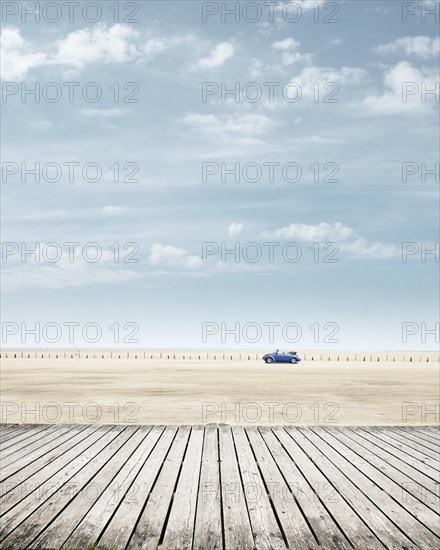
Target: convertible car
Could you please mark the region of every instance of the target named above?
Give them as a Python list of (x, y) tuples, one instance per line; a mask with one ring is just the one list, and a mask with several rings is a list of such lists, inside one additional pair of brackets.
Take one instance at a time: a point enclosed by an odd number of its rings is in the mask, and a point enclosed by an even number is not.
[(302, 360), (294, 351), (288, 352), (277, 350), (275, 352), (266, 354), (263, 356), (263, 360), (267, 363), (280, 362), (289, 362), (294, 364)]

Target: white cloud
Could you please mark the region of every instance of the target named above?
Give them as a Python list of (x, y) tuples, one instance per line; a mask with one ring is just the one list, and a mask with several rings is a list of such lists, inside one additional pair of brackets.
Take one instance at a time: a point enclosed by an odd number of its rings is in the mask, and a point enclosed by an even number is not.
[(351, 242), (345, 242), (340, 245), (340, 250), (349, 254), (356, 258), (367, 258), (376, 259), (398, 257), (401, 255), (401, 248), (393, 244), (380, 241), (375, 241), (369, 242), (367, 239), (360, 237)]
[[(436, 87), (436, 76), (433, 71), (424, 70), (420, 70), (404, 60), (386, 71), (384, 78), (384, 85), (385, 91), (380, 95), (369, 95), (364, 99), (363, 104), (369, 113), (376, 114), (383, 114), (388, 115), (406, 113), (418, 113), (429, 110), (432, 104), (427, 96), (426, 101), (422, 101), (421, 88), (423, 82), (427, 90), (434, 90)], [(410, 95), (402, 90), (411, 90), (414, 86), (416, 93)]]
[(66, 38), (57, 42), (57, 51), (52, 60), (53, 63), (71, 66), (81, 68), (90, 63), (99, 62), (110, 63), (108, 62), (120, 63), (136, 59), (141, 54), (135, 42), (139, 39), (139, 32), (128, 25), (118, 24), (108, 27), (104, 24), (100, 23), (92, 28), (85, 28), (69, 33)]
[(253, 136), (259, 136), (265, 133), (272, 128), (278, 126), (278, 122), (265, 115), (255, 114), (247, 114), (236, 116), (229, 116), (219, 117), (215, 115), (187, 114), (181, 121), (193, 128), (196, 132), (208, 137), (223, 138), (246, 136), (253, 138)]
[(251, 60), (250, 69), (250, 74), (253, 78), (257, 78), (263, 75), (263, 64), (260, 60), (256, 58), (252, 58)]
[(310, 67), (306, 67), (296, 76), (290, 81), (298, 83), (304, 88), (306, 88), (316, 82), (323, 84), (331, 82), (341, 85), (355, 85), (361, 83), (369, 75), (364, 69), (356, 67), (348, 67), (344, 66), (339, 69), (331, 67), (324, 67), (312, 66)]
[(339, 251), (347, 254), (352, 257), (361, 259), (362, 258), (381, 259), (397, 257), (401, 254), (401, 248), (392, 243), (388, 243), (380, 241), (371, 241), (355, 233), (354, 229), (339, 222), (330, 224), (324, 222), (316, 225), (298, 224), (293, 224), (270, 231), (265, 231), (261, 233), (264, 238), (274, 238), (286, 240), (294, 239), (301, 242), (334, 242), (339, 247)]
[(221, 66), (225, 61), (233, 56), (234, 52), (234, 48), (232, 44), (228, 42), (224, 42), (217, 44), (208, 57), (200, 59), (194, 67), (202, 70), (209, 69)]
[(388, 43), (379, 45), (373, 49), (374, 52), (382, 55), (391, 54), (401, 54), (417, 56), (423, 59), (436, 58), (440, 53), (440, 37), (433, 38), (426, 36), (407, 36)]
[(29, 43), (24, 40), (21, 35), (19, 29), (12, 27), (7, 27), (2, 30), (0, 34), (1, 78), (5, 80), (10, 80), (21, 79), (25, 77), (30, 69), (47, 63), (47, 54), (40, 52), (33, 52)]
[(244, 226), (242, 223), (236, 223), (234, 222), (229, 225), (228, 230), (228, 235), (229, 237), (233, 237), (237, 236), (242, 233)]
[(59, 65), (75, 71), (79, 70), (92, 63), (121, 63), (147, 61), (164, 51), (190, 41), (195, 37), (191, 35), (178, 35), (167, 37), (153, 37), (142, 44), (140, 32), (129, 25), (117, 24), (109, 26), (103, 23), (98, 23), (92, 27), (88, 27), (68, 33), (66, 37), (55, 42), (51, 45), (52, 51), (47, 53), (34, 51), (31, 44), (25, 41), (16, 27), (7, 27), (1, 31), (2, 79), (12, 79), (25, 78), (30, 69), (44, 65)]
[[(301, 9), (305, 9), (316, 8), (317, 5), (322, 5), (327, 0), (297, 0), (293, 3), (298, 5)], [(293, 2), (287, 1), (288, 2), (283, 2), (275, 4), (274, 11), (281, 11), (285, 9), (290, 4)], [(291, 17), (294, 17), (294, 10), (292, 9)]]
[(188, 254), (186, 250), (168, 245), (163, 245), (158, 243), (152, 244), (151, 252), (149, 259), (150, 264), (156, 266), (165, 265), (190, 269), (195, 269), (201, 267), (203, 264), (202, 259), (198, 256)]
[(275, 49), (282, 50), (293, 50), (297, 49), (300, 43), (296, 40), (293, 38), (286, 38), (286, 39), (272, 43), (271, 47)]
[[(3, 291), (12, 292), (28, 288), (45, 288), (56, 289), (82, 287), (97, 284), (108, 284), (138, 280), (142, 278), (142, 274), (126, 269), (120, 269), (118, 263), (114, 263), (114, 254), (109, 250), (102, 250), (102, 255), (98, 262), (88, 262), (81, 251), (76, 247), (73, 259), (69, 257), (69, 252), (63, 250), (63, 255), (59, 261), (51, 264), (44, 261), (21, 263), (16, 267), (2, 269)], [(40, 253), (44, 246), (42, 242), (39, 247)]]
[(30, 124), (30, 126), (45, 131), (53, 128), (53, 124), (49, 121), (45, 120), (40, 120)]
[(102, 109), (91, 108), (87, 109), (81, 109), (80, 112), (82, 116), (93, 118), (111, 118), (118, 117), (123, 115), (128, 111), (125, 109), (118, 108)]
[(148, 59), (152, 58), (161, 53), (165, 51), (185, 43), (189, 43), (195, 39), (194, 35), (187, 34), (189, 35), (177, 35), (169, 37), (154, 37), (150, 39), (141, 46), (140, 49), (146, 58)]
[(344, 41), (340, 38), (336, 37), (329, 42), (329, 46), (334, 46), (341, 45), (343, 42)]
[(282, 63), (287, 66), (291, 65), (295, 63), (311, 63), (313, 55), (309, 53), (302, 54), (298, 52), (283, 52), (282, 59)]
[(102, 208), (102, 212), (107, 215), (112, 216), (118, 216), (131, 210), (129, 207), (113, 206), (106, 206)]
[(312, 58), (312, 54), (308, 53), (303, 54), (297, 51), (296, 51), (300, 44), (300, 42), (291, 37), (283, 40), (272, 43), (271, 47), (282, 52), (282, 65), (288, 66), (298, 62), (310, 63)]
[(274, 263), (248, 263), (244, 262), (222, 261), (217, 261), (215, 265), (213, 266), (212, 271), (213, 274), (234, 273), (250, 272), (274, 270), (278, 269), (278, 266)]
[(287, 226), (271, 231), (263, 231), (262, 236), (266, 238), (294, 239), (311, 242), (322, 240), (345, 240), (351, 237), (354, 231), (349, 227), (339, 222), (330, 224), (324, 222), (317, 225), (311, 225), (296, 223), (297, 224), (292, 223)]

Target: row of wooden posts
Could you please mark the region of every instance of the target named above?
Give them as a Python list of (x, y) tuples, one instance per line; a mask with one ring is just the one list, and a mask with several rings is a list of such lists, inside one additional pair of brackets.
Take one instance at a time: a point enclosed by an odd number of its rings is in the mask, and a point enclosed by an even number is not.
[[(205, 359), (205, 354), (176, 356), (175, 352), (172, 354), (160, 353), (158, 357), (153, 354), (149, 354), (145, 352), (132, 353), (128, 352), (123, 353), (115, 352), (110, 352), (110, 359), (173, 359), (191, 360), (194, 359), (200, 360)], [(380, 362), (380, 357), (371, 355), (355, 355), (354, 359), (346, 355), (339, 355), (335, 358), (325, 354), (307, 356), (305, 353), (302, 360), (317, 361), (338, 361), (338, 362), (354, 360), (356, 362)], [(63, 358), (72, 359), (76, 358), (95, 359), (103, 359), (108, 358), (103, 354), (79, 352), (75, 353), (63, 352), (64, 354), (48, 352), (47, 358)], [(0, 358), (46, 358), (45, 354), (20, 352), (22, 353), (0, 353)], [(226, 354), (214, 354), (211, 358), (207, 352), (206, 359), (217, 360), (234, 360), (234, 355)], [(239, 353), (238, 360), (254, 360), (254, 355)], [(404, 356), (396, 361), (416, 362), (418, 357), (408, 356)], [(395, 362), (397, 357), (386, 355), (385, 362)], [(430, 358), (427, 356), (419, 356), (419, 362), (429, 362)], [(255, 354), (255, 360), (261, 359), (260, 354)]]

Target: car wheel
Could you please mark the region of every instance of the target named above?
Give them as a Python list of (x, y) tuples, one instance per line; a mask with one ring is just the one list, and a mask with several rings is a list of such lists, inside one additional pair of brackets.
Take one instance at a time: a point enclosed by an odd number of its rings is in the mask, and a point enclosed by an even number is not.
[(266, 363), (272, 363), (273, 361), (274, 360), (270, 357), (266, 359)]
[(290, 363), (295, 364), (297, 363), (297, 359), (293, 358), (291, 358)]

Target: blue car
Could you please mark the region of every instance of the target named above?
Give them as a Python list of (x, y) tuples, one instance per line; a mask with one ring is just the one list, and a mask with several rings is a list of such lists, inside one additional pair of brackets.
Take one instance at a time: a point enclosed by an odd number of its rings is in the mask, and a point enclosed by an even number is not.
[(275, 352), (263, 355), (263, 359), (266, 363), (281, 362), (289, 362), (294, 364), (302, 360), (301, 359), (296, 352), (288, 352), (277, 350)]

